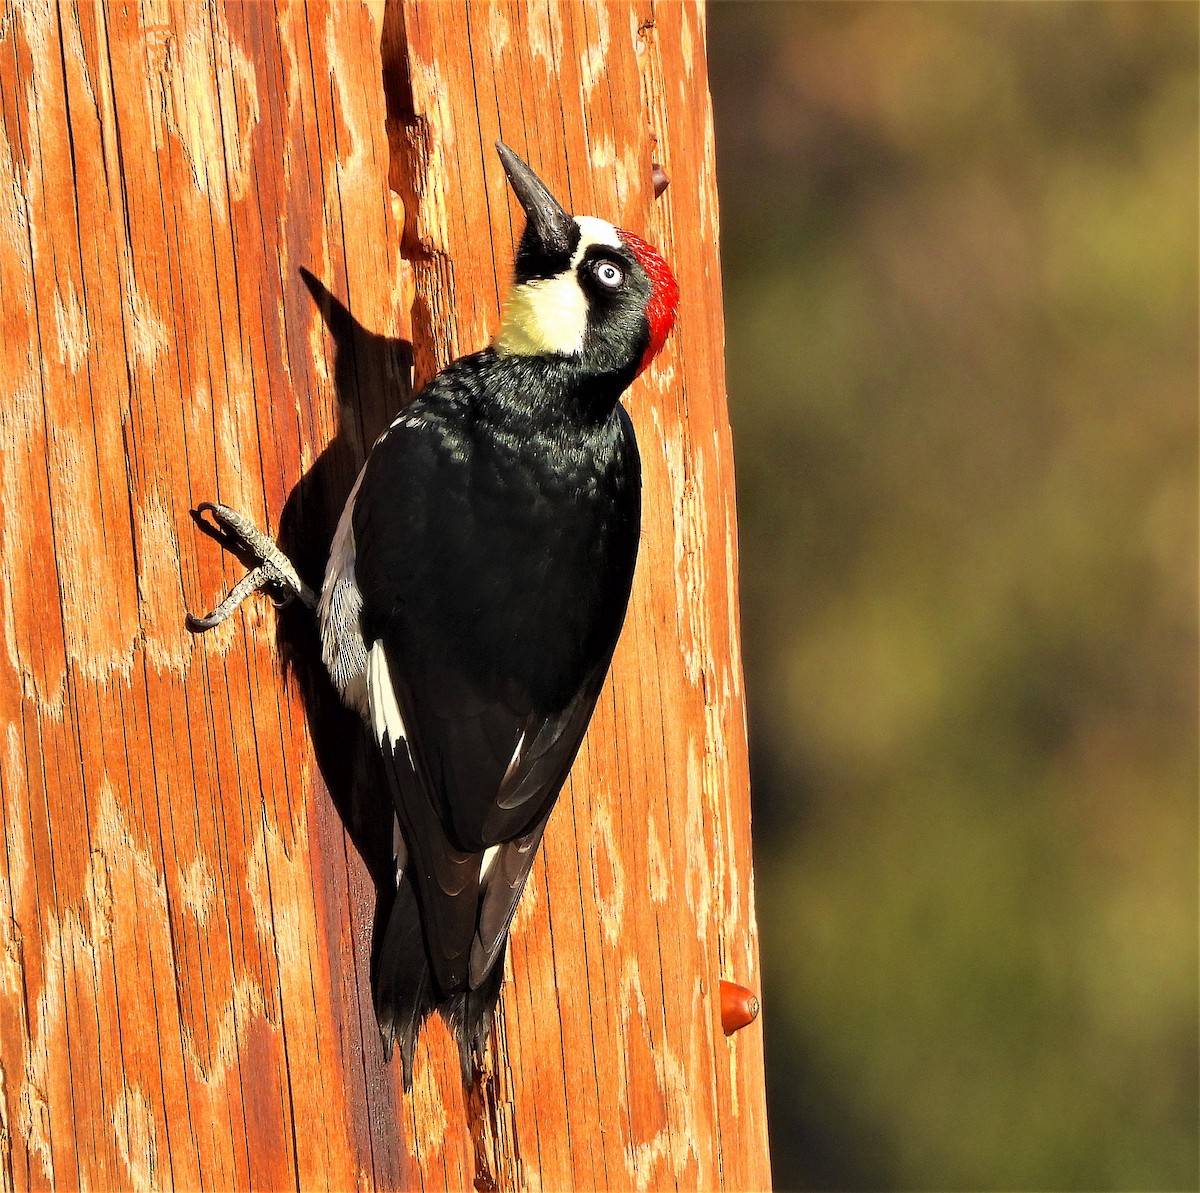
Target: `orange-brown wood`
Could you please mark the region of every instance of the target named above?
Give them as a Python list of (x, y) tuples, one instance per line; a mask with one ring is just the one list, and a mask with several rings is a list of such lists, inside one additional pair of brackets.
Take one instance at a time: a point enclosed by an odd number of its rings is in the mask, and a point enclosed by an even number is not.
[[(731, 453), (724, 399), (712, 129), (705, 73), (703, 10), (692, 5), (235, 3), (15, 3), (0, 14), (0, 641), (0, 1179), (10, 1188), (457, 1188), (492, 1179), (501, 1188), (758, 1188), (768, 1185), (760, 1025), (723, 1036), (719, 980), (757, 987)], [(418, 381), (491, 335), (519, 221), (490, 144), (503, 136), (576, 211), (603, 215), (663, 246), (685, 295), (678, 329), (659, 362), (628, 394), (645, 464), (645, 531), (634, 596), (613, 672), (517, 917), (491, 1073), (468, 1103), (446, 1030), (436, 1022), (422, 1035), (411, 1096), (381, 1052), (366, 979), (374, 908), (369, 829), (343, 798), (339, 721), (309, 690), (297, 610), (280, 617), (262, 597), (200, 640), (181, 619), (238, 577), (240, 565), (195, 530), (188, 507), (219, 498), (275, 530), (309, 573), (364, 454), (406, 393), (409, 340)], [(673, 181), (655, 201), (653, 162)]]

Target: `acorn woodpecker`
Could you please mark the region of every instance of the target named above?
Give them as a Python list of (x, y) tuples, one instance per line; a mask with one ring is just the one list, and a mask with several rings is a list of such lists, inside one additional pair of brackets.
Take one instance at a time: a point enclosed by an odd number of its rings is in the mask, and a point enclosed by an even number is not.
[(188, 619), (197, 632), (218, 623), (256, 586), (285, 590), (317, 609), (323, 662), (344, 702), (363, 717), (382, 756), (394, 813), (395, 893), (373, 974), (374, 1004), (387, 1053), (398, 1039), (406, 1086), (410, 1083), (415, 1040), (424, 1018), (436, 1008), (456, 1030), (465, 1079), (477, 1068), (500, 988), (509, 926), (554, 803), (573, 763), (612, 658), (630, 594), (640, 535), (640, 464), (633, 426), (618, 399), (661, 349), (675, 319), (679, 287), (661, 255), (642, 239), (593, 216), (571, 217), (526, 163), (500, 142), (499, 159), (527, 218), (498, 332), (491, 345), (451, 364), (420, 391), (376, 442), (341, 513), (319, 599), (308, 590), (278, 547), (224, 505), (202, 504), (260, 563), (210, 617)]

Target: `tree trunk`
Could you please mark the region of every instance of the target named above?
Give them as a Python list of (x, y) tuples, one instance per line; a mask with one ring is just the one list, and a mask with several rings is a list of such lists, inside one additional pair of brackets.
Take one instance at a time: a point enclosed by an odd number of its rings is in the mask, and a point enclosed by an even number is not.
[[(5, 588), (0, 651), (0, 941), (0, 1171), (6, 1188), (247, 1187), (757, 1188), (768, 1185), (760, 1026), (722, 1034), (720, 979), (757, 987), (731, 450), (724, 396), (716, 198), (702, 9), (688, 5), (547, 3), (435, 4), (29, 3), (0, 14), (0, 564)], [(368, 982), (375, 884), (389, 842), (346, 791), (352, 756), (344, 714), (322, 701), (302, 609), (279, 615), (260, 597), (202, 639), (186, 633), (182, 610), (204, 605), (242, 569), (192, 525), (189, 506), (218, 498), (278, 533), (310, 581), (367, 448), (416, 382), (491, 335), (521, 219), (491, 146), (502, 136), (573, 210), (604, 216), (660, 245), (682, 284), (681, 320), (662, 357), (628, 394), (645, 468), (643, 545), (628, 619), (609, 681), (517, 914), (491, 1067), (476, 1095), (465, 1099), (448, 1033), (435, 1019), (421, 1036), (411, 1096), (380, 1049)], [(656, 201), (652, 162), (674, 180)]]

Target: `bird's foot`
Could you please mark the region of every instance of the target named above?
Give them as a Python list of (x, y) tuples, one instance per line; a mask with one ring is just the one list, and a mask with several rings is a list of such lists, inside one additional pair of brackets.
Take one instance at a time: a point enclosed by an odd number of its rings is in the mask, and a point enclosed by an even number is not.
[[(281, 608), (297, 597), (309, 609), (315, 608), (316, 596), (301, 579), (291, 561), (273, 541), (238, 512), (220, 503), (201, 502), (192, 513), (204, 530), (239, 556), (251, 568), (208, 615), (199, 618), (188, 612), (186, 619), (187, 628), (196, 634), (213, 628), (228, 618), (251, 593), (262, 590), (268, 592)], [(215, 528), (201, 516), (205, 511), (211, 514)]]

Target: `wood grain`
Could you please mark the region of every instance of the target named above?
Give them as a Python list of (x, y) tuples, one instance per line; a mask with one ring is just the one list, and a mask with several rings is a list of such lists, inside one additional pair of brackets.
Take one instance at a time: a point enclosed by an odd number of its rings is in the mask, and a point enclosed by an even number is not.
[[(460, 1188), (487, 1177), (507, 1188), (759, 1188), (768, 1185), (760, 1025), (724, 1038), (718, 979), (758, 988), (737, 609), (736, 529), (724, 388), (712, 131), (705, 74), (703, 10), (692, 5), (235, 3), (29, 3), (0, 12), (0, 778), (0, 1176), (6, 1188)], [(491, 335), (519, 221), (490, 144), (501, 135), (577, 210), (607, 217), (663, 246), (684, 288), (680, 326), (659, 363), (628, 395), (645, 462), (645, 535), (628, 623), (610, 680), (517, 917), (493, 1073), (468, 1106), (444, 1028), (425, 1031), (411, 1097), (381, 1054), (366, 981), (374, 905), (371, 823), (344, 800), (345, 724), (320, 703), (303, 668), (303, 631), (261, 599), (200, 640), (187, 634), (181, 617), (237, 578), (239, 563), (197, 532), (187, 511), (198, 499), (221, 499), (276, 530), (309, 575), (368, 446), (404, 400), (410, 358), (419, 380)], [(673, 180), (656, 202), (652, 162)]]

